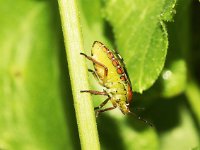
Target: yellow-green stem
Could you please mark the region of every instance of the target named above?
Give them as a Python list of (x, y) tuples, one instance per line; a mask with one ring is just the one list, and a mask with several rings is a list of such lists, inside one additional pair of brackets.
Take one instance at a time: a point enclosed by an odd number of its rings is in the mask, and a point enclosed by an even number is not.
[(93, 108), (90, 94), (84, 93), (80, 93), (80, 91), (85, 89), (89, 89), (88, 81), (88, 77), (86, 67), (85, 60), (80, 54), (81, 50), (83, 53), (83, 43), (81, 31), (77, 5), (76, 0), (58, 0), (61, 19), (65, 45), (67, 57), (70, 76), (72, 88), (74, 103), (75, 108), (78, 127), (81, 146), (83, 150), (96, 150), (100, 149), (98, 134), (96, 125), (94, 112)]

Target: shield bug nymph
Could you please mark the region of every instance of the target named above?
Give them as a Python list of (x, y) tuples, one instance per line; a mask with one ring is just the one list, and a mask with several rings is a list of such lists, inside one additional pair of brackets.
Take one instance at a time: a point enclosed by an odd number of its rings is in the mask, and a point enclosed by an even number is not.
[[(89, 60), (93, 62), (94, 70), (89, 70), (94, 76), (98, 81), (100, 85), (104, 87), (103, 91), (88, 90), (84, 90), (80, 92), (87, 92), (96, 95), (103, 95), (107, 96), (107, 99), (100, 104), (99, 106), (94, 108), (96, 112), (96, 117), (100, 113), (118, 108), (119, 108), (124, 115), (129, 114), (131, 114), (136, 115), (129, 110), (129, 105), (132, 100), (133, 93), (131, 83), (122, 58), (119, 54), (119, 53), (113, 50), (109, 50), (105, 45), (98, 41), (94, 41), (91, 52), (91, 56), (87, 56), (86, 54), (82, 53), (80, 54), (84, 56)], [(107, 108), (103, 108), (107, 103), (110, 100), (113, 106)], [(143, 121), (146, 122), (148, 121), (144, 120), (140, 117), (137, 118)]]

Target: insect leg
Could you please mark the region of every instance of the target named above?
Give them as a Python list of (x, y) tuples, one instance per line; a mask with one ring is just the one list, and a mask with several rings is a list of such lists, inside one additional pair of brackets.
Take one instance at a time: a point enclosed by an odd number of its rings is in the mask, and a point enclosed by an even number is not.
[(98, 106), (93, 109), (96, 110), (102, 108), (106, 103), (107, 105), (107, 103), (110, 99), (110, 97), (109, 97)]
[(103, 91), (104, 92), (92, 90), (83, 90), (79, 92), (87, 92), (94, 95), (108, 95), (107, 92)]
[(102, 82), (97, 74), (94, 70), (88, 69), (89, 73), (90, 71), (96, 80), (97, 79), (100, 85), (101, 84), (102, 86)]
[(115, 109), (117, 106), (118, 105), (113, 105), (115, 106), (107, 108), (103, 109), (94, 111), (96, 112), (96, 117), (98, 117), (99, 113), (101, 113)]
[(106, 66), (92, 58), (92, 57), (85, 55), (87, 54), (81, 53), (79, 53), (87, 58), (87, 59), (92, 61), (93, 63), (98, 65), (104, 68), (104, 73), (103, 84), (106, 82), (108, 73), (108, 68)]

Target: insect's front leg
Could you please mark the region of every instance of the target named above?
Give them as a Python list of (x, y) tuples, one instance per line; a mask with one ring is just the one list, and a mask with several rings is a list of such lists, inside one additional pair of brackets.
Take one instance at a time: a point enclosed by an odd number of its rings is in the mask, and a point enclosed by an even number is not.
[(99, 84), (103, 85), (102, 79), (101, 81), (98, 75), (94, 70), (88, 69), (89, 72), (91, 72), (95, 79), (98, 80)]
[(84, 56), (89, 60), (93, 62), (93, 63), (98, 65), (104, 68), (104, 74), (103, 81), (103, 85), (106, 83), (108, 74), (108, 68), (103, 64), (97, 61), (91, 57), (86, 55), (87, 54), (81, 53), (80, 54)]

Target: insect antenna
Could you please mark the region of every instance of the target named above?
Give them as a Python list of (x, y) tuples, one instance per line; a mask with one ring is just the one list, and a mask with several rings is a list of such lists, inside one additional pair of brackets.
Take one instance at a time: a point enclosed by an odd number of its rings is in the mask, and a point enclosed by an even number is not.
[(129, 114), (133, 115), (134, 116), (139, 120), (145, 123), (146, 124), (147, 124), (152, 127), (153, 127), (153, 124), (150, 122), (146, 120), (141, 117), (130, 111)]

